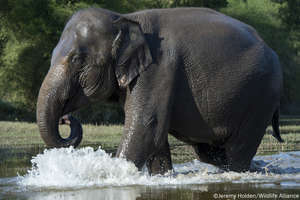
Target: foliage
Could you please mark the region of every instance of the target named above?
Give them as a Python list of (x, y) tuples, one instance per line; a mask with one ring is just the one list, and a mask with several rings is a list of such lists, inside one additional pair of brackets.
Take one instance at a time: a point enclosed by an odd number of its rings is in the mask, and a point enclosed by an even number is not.
[(144, 5), (148, 8), (164, 8), (183, 7), (207, 7), (217, 9), (224, 7), (226, 7), (228, 3), (227, 0), (145, 0), (145, 4)]
[[(203, 6), (213, 8), (232, 16), (252, 25), (269, 45), (278, 53), (284, 70), (284, 96), (285, 104), (292, 102), (300, 102), (300, 73), (299, 64), (300, 66), (299, 14), (300, 10), (299, 1), (287, 0), (253, 0), (249, 1), (243, 0), (46, 0), (1, 0), (0, 13), (0, 98), (16, 109), (20, 109), (20, 106), (29, 113), (34, 113), (35, 109), (37, 96), (41, 83), (49, 68), (50, 64), (51, 53), (58, 41), (64, 26), (69, 17), (76, 11), (80, 9), (92, 6), (105, 8), (122, 13), (126, 13), (149, 8), (162, 8), (192, 6)], [(77, 114), (88, 120), (98, 123), (102, 122), (106, 123), (111, 121), (121, 123), (123, 115), (119, 107), (106, 105), (96, 105), (80, 111)], [(89, 115), (90, 112), (97, 113), (93, 116)]]
[(54, 12), (55, 9), (50, 5), (50, 1), (18, 0), (14, 1), (6, 1), (5, 10), (1, 13), (3, 24), (7, 30), (5, 35), (7, 40), (3, 46), (1, 58), (2, 64), (0, 72), (0, 80), (1, 94), (2, 98), (10, 101), (17, 102), (21, 101), (25, 104), (32, 110), (34, 110), (35, 102), (32, 100), (35, 100), (37, 96), (40, 84), (49, 67), (49, 63), (51, 52), (55, 45), (58, 39), (65, 20), (71, 13), (61, 12)]
[(13, 102), (22, 102), (27, 106), (29, 110), (34, 111), (39, 88), (43, 79), (49, 68), (51, 53), (57, 42), (68, 18), (77, 10), (92, 6), (99, 6), (110, 9), (114, 8), (122, 11), (135, 9), (127, 5), (125, 1), (119, 0), (106, 1), (102, 0), (95, 1), (87, 0), (83, 1), (71, 0), (51, 0), (47, 1), (39, 0), (19, 0), (11, 1), (7, 0), (1, 2), (0, 17), (1, 21), (0, 38), (0, 93), (1, 98)]
[(300, 62), (299, 58), (300, 52), (299, 46), (295, 46), (300, 42), (299, 37), (294, 37), (290, 31), (286, 29), (285, 21), (282, 19), (280, 14), (282, 13), (284, 9), (282, 4), (277, 4), (269, 0), (253, 0), (249, 1), (229, 0), (229, 4), (227, 8), (220, 10), (223, 12), (244, 22), (253, 26), (264, 40), (279, 56), (283, 70), (284, 80), (284, 95), (282, 99), (282, 104), (285, 105), (292, 103), (290, 102), (300, 101), (300, 67), (299, 69)]
[(281, 4), (281, 6), (279, 10), (279, 16), (281, 19), (284, 25), (290, 30), (300, 30), (300, 14), (299, 16), (300, 10), (300, 1), (290, 0), (273, 0), (273, 1)]
[(35, 119), (35, 117), (33, 113), (29, 112), (25, 109), (24, 108), (24, 104), (23, 106), (16, 107), (11, 105), (10, 103), (6, 102), (0, 100), (0, 121), (26, 121), (33, 122)]
[[(293, 66), (293, 70), (290, 72), (295, 74), (292, 76), (287, 76), (291, 81), (294, 85), (293, 91), (294, 95), (290, 95), (292, 99), (300, 100), (300, 86), (299, 82), (300, 72), (299, 66), (300, 62), (300, 16), (300, 1), (290, 0), (272, 0), (275, 2), (279, 3), (280, 7), (279, 8), (279, 14), (278, 16), (281, 20), (283, 27), (288, 34), (287, 40), (289, 43), (291, 47), (289, 50), (290, 55), (290, 59), (295, 65)], [(294, 105), (290, 106), (294, 108)]]
[[(0, 19), (0, 98), (6, 101), (11, 102), (13, 107), (18, 107), (18, 105), (25, 105), (26, 110), (33, 113), (35, 109), (37, 96), (41, 83), (49, 68), (52, 49), (54, 48), (59, 38), (67, 19), (77, 10), (92, 6), (97, 7), (101, 7), (124, 13), (142, 9), (152, 6), (155, 7), (155, 3), (150, 5), (150, 1), (128, 0), (51, 0), (47, 1), (39, 0), (1, 0)], [(88, 117), (89, 112), (83, 110), (78, 112), (81, 115), (93, 122), (97, 122), (101, 121), (105, 123), (110, 121), (118, 123), (122, 122), (123, 114), (118, 107), (106, 105), (101, 106), (97, 106), (97, 114)], [(219, 7), (227, 2), (223, 0), (206, 1), (204, 0), (175, 1), (157, 0), (156, 3), (159, 2), (167, 7), (196, 5), (210, 5), (214, 7)], [(90, 111), (96, 108), (91, 106), (86, 110)], [(104, 114), (100, 111), (104, 111), (109, 114)]]

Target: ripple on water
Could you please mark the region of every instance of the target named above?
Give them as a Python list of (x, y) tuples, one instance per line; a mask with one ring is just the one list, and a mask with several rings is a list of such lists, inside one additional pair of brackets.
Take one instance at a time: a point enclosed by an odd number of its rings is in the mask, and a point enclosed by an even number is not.
[(46, 150), (41, 154), (39, 154), (32, 159), (32, 167), (25, 176), (19, 176), (17, 182), (19, 186), (30, 188), (45, 188), (49, 189), (78, 188), (94, 187), (146, 185), (147, 186), (171, 186), (229, 182), (232, 183), (264, 183), (268, 184), (276, 182), (291, 187), (299, 186), (300, 180), (300, 152), (281, 153), (268, 156), (256, 156), (251, 166), (256, 172), (235, 173), (237, 172), (225, 172), (211, 165), (200, 162), (196, 160), (186, 163), (173, 165), (175, 171), (163, 176), (149, 176), (147, 170), (138, 171), (134, 164), (123, 159), (113, 157), (100, 148), (96, 150), (90, 147), (75, 149), (71, 147), (65, 148)]

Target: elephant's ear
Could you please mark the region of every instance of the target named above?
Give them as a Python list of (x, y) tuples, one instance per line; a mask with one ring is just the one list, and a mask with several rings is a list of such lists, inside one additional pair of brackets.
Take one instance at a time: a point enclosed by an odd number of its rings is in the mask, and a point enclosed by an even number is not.
[(118, 82), (120, 87), (126, 87), (132, 80), (146, 69), (152, 62), (152, 58), (151, 53), (146, 40), (139, 24), (138, 23), (122, 17), (114, 22), (114, 26), (118, 29), (118, 33), (114, 40), (112, 47), (112, 55), (116, 62), (116, 66), (115, 71)]

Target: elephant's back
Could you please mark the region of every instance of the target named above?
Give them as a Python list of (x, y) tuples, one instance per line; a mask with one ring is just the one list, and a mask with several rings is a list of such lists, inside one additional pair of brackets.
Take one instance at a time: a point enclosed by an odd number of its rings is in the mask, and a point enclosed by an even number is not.
[[(218, 70), (225, 67), (220, 64), (228, 61), (236, 63), (241, 57), (256, 48), (253, 52), (261, 52), (265, 44), (256, 31), (251, 26), (211, 9), (205, 8), (177, 8), (175, 9), (161, 9), (145, 10), (127, 15), (127, 17), (139, 22), (144, 33), (149, 42), (153, 52), (158, 53), (164, 57), (172, 56), (176, 59), (183, 59), (183, 62), (187, 64), (186, 68), (193, 67), (188, 65), (200, 66), (202, 71)], [(210, 69), (213, 65), (214, 69)]]
[[(172, 119), (171, 127), (177, 132), (191, 132), (200, 128), (207, 133), (207, 140), (220, 136), (225, 137), (237, 129), (243, 119), (255, 109), (264, 110), (273, 110), (273, 107), (278, 106), (280, 97), (281, 72), (277, 56), (264, 42), (252, 27), (244, 23), (210, 9), (198, 8), (180, 8), (176, 9), (149, 10), (131, 14), (133, 18), (140, 23), (144, 32), (149, 35), (154, 34), (160, 43), (154, 46), (159, 49), (160, 56), (178, 60), (180, 71), (186, 78), (176, 82), (175, 93), (175, 113), (180, 113), (179, 118)], [(179, 121), (187, 126), (176, 127)], [(200, 133), (190, 133), (193, 138)], [(193, 102), (183, 104), (181, 102)], [(197, 108), (198, 113), (194, 113)]]
[(139, 22), (144, 32), (157, 32), (165, 37), (167, 32), (168, 36), (175, 37), (176, 34), (182, 34), (187, 37), (189, 36), (185, 34), (197, 32), (197, 33), (202, 35), (207, 33), (214, 35), (222, 32), (225, 33), (229, 31), (235, 31), (240, 32), (245, 30), (249, 32), (259, 40), (261, 40), (255, 30), (250, 26), (238, 20), (216, 11), (208, 8), (194, 7), (188, 8), (180, 8), (158, 9), (154, 9), (144, 10), (124, 15), (127, 17), (135, 21)]
[[(270, 106), (276, 106), (279, 104), (281, 79), (281, 72), (276, 54), (268, 47), (252, 27), (244, 23), (210, 9), (187, 8), (185, 9), (178, 9), (154, 10), (143, 13), (148, 14), (157, 21), (158, 27), (154, 26), (158, 29), (158, 34), (161, 40), (162, 55), (175, 55), (187, 77), (188, 86), (191, 90), (193, 98), (196, 103), (202, 119), (211, 127), (218, 129), (232, 126), (233, 121), (238, 121), (250, 111), (248, 107), (256, 107), (259, 109), (265, 109)], [(179, 90), (178, 95), (183, 94)]]

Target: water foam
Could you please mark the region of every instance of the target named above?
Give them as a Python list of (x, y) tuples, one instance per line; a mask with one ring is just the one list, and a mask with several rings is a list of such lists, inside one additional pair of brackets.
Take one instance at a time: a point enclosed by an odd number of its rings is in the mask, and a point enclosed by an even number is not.
[(300, 152), (287, 153), (270, 156), (264, 156), (256, 157), (253, 163), (253, 167), (259, 170), (256, 172), (247, 172), (243, 173), (229, 172), (225, 172), (211, 165), (200, 162), (196, 160), (186, 163), (174, 165), (174, 172), (165, 175), (149, 176), (147, 170), (138, 171), (134, 164), (123, 159), (113, 157), (100, 148), (96, 150), (90, 147), (75, 149), (71, 147), (66, 148), (46, 150), (41, 154), (38, 155), (31, 160), (33, 166), (25, 176), (19, 177), (19, 185), (28, 187), (49, 188), (59, 189), (66, 188), (76, 188), (114, 186), (151, 185), (151, 186), (160, 185), (174, 185), (199, 184), (223, 182), (244, 183), (242, 182), (253, 183), (265, 183), (286, 180), (291, 180), (299, 185), (300, 179)]

